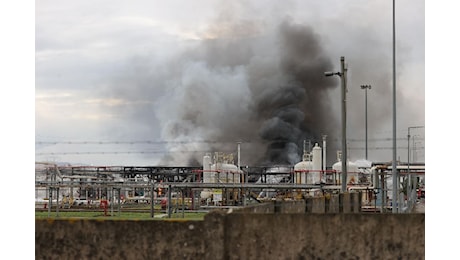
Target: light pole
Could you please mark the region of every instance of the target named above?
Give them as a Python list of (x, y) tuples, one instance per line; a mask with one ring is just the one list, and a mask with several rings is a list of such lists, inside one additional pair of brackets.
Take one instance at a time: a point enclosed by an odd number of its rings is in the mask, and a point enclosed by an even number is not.
[(412, 192), (411, 176), (410, 171), (410, 136), (411, 138), (410, 131), (411, 129), (422, 128), (424, 128), (424, 126), (411, 126), (413, 127), (408, 127), (408, 136), (407, 134), (408, 140), (408, 149), (407, 147), (408, 152), (407, 161), (408, 159), (407, 166), (407, 174), (408, 178), (407, 187), (407, 192), (408, 204), (411, 203), (410, 196)]
[(364, 89), (365, 91), (365, 159), (368, 160), (368, 121), (367, 104), (367, 91), (371, 89), (371, 85), (361, 85), (361, 89)]
[(397, 158), (397, 153), (396, 130), (396, 126), (397, 122), (396, 117), (396, 56), (395, 43), (396, 39), (395, 26), (395, 0), (393, 0), (393, 45), (392, 43), (393, 51), (393, 130), (392, 128), (393, 134), (393, 138), (392, 142), (393, 146), (392, 157), (392, 180), (393, 184), (392, 201), (392, 213), (398, 213), (397, 201), (399, 201), (399, 194), (398, 190), (399, 186), (399, 179), (398, 172), (396, 168), (397, 166), (396, 162)]
[(346, 131), (346, 74), (347, 70), (345, 67), (345, 58), (342, 56), (340, 60), (341, 62), (341, 72), (324, 72), (325, 76), (330, 77), (328, 76), (338, 75), (341, 79), (341, 84), (342, 88), (341, 92), (342, 108), (342, 176), (341, 181), (342, 179), (341, 191), (346, 192), (347, 169), (347, 154)]

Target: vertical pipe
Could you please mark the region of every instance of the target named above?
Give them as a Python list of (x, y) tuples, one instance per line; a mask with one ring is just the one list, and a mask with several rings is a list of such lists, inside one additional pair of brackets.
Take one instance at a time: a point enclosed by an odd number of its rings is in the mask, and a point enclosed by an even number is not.
[(368, 159), (368, 120), (367, 103), (368, 105), (367, 98), (367, 92), (368, 88), (366, 86), (365, 91), (365, 156), (366, 162)]
[(306, 140), (304, 140), (303, 143), (303, 154), (304, 158), (307, 152), (306, 144)]
[(387, 204), (386, 195), (387, 197), (387, 191), (388, 189), (386, 185), (385, 176), (383, 172), (380, 172), (381, 184), (381, 213), (385, 213), (386, 210), (385, 207)]
[(118, 216), (120, 216), (121, 201), (121, 188), (118, 188)]
[(342, 183), (341, 190), (342, 192), (346, 192), (347, 169), (347, 155), (346, 132), (346, 74), (345, 63), (345, 59), (342, 55), (341, 60), (341, 77), (342, 89), (341, 93), (342, 103)]
[(59, 215), (59, 186), (56, 190), (56, 196), (57, 200), (56, 207), (56, 214), (57, 218)]
[(327, 135), (322, 135), (323, 143), (323, 166), (322, 164), (323, 168), (322, 166), (323, 173), (325, 171), (327, 167), (326, 166), (326, 141)]
[(114, 196), (114, 189), (115, 189), (113, 186), (110, 192), (110, 195), (109, 199), (111, 210), (111, 214), (112, 218), (114, 216), (113, 212)]
[(185, 218), (185, 202), (184, 191), (182, 188), (181, 192), (182, 204), (182, 218)]
[(393, 190), (392, 209), (392, 213), (398, 213), (398, 209), (396, 203), (398, 200), (398, 187), (399, 187), (398, 183), (399, 179), (398, 174), (396, 167), (397, 152), (396, 133), (396, 68), (395, 45), (395, 0), (393, 0), (393, 138), (392, 169)]
[[(238, 173), (233, 173), (233, 176), (235, 176), (235, 174), (237, 174), (237, 178), (241, 179), (240, 180), (241, 186), (243, 186), (243, 177), (241, 173), (240, 156), (240, 152), (241, 152), (240, 148), (241, 142), (238, 142), (237, 145), (238, 158), (237, 167), (237, 172)], [(244, 192), (242, 187), (241, 190), (241, 194), (245, 193)], [(244, 194), (243, 196), (242, 195), (244, 201)], [(233, 196), (234, 194), (234, 189), (233, 191)], [(235, 178), (235, 177), (232, 178), (236, 179)], [(235, 200), (235, 198), (232, 199)], [(232, 181), (235, 182), (234, 180)]]
[(238, 175), (240, 179), (241, 187), (241, 193), (243, 202), (243, 206), (246, 206), (246, 192), (244, 188), (243, 189), (244, 184), (246, 181), (245, 175), (241, 168), (241, 142), (238, 142)]
[(408, 148), (407, 165), (407, 179), (408, 177), (407, 186), (406, 192), (407, 194), (407, 199), (409, 208), (410, 210), (410, 191), (411, 187), (410, 174), (410, 127), (408, 127), (408, 136), (407, 134), (408, 140)]
[(153, 194), (155, 193), (155, 181), (152, 175), (152, 192), (150, 192), (150, 217), (153, 218), (155, 217), (155, 211), (154, 213), (155, 207), (155, 202)]
[(171, 202), (172, 198), (171, 189), (171, 185), (168, 185), (168, 198), (167, 209), (168, 213), (166, 214), (168, 214), (168, 218), (171, 218)]
[(70, 194), (70, 198), (73, 202), (73, 183), (74, 179), (69, 180), (71, 181)]
[(50, 218), (51, 209), (52, 205), (52, 188), (50, 187), (48, 187), (49, 191), (48, 202), (48, 218)]
[(238, 142), (238, 172), (240, 169), (240, 165), (241, 167), (240, 160), (240, 152), (241, 152), (240, 148), (241, 142)]
[(365, 156), (366, 162), (368, 159), (368, 108), (367, 110), (368, 104), (368, 97), (367, 99), (368, 94), (368, 90), (372, 89), (371, 88), (371, 85), (361, 85), (361, 89), (364, 89), (365, 91)]

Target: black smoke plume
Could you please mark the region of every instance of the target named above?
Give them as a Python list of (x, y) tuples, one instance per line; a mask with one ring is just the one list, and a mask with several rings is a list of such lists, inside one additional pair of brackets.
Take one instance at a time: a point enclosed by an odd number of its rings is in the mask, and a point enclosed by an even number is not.
[[(182, 58), (186, 65), (178, 76), (183, 79), (193, 78), (182, 82), (181, 89), (184, 93), (176, 110), (176, 116), (163, 132), (163, 138), (173, 140), (194, 137), (189, 140), (215, 140), (222, 143), (208, 144), (207, 149), (215, 151), (236, 149), (236, 141), (249, 142), (244, 145), (246, 162), (261, 164), (294, 164), (301, 160), (303, 149), (302, 144), (305, 139), (319, 141), (323, 133), (334, 134), (334, 126), (327, 91), (332, 87), (336, 86), (336, 82), (324, 78), (324, 72), (333, 67), (321, 48), (319, 37), (311, 27), (287, 21), (282, 22), (272, 35), (264, 35), (257, 31), (244, 32), (247, 34), (228, 35), (206, 40), (194, 50), (185, 54)], [(183, 145), (172, 149), (184, 149)], [(195, 76), (188, 75), (193, 71)]]
[[(165, 147), (170, 153), (161, 160), (161, 165), (182, 165), (192, 162), (200, 162), (204, 152), (231, 152), (236, 154), (237, 142), (242, 142), (241, 163), (245, 165), (295, 164), (301, 160), (303, 151), (303, 141), (321, 142), (321, 134), (327, 134), (329, 139), (334, 137), (337, 128), (328, 94), (329, 89), (337, 87), (337, 81), (324, 77), (324, 72), (334, 68), (321, 46), (321, 39), (314, 29), (306, 25), (296, 23), (287, 18), (272, 26), (258, 21), (224, 19), (213, 24), (198, 43), (173, 59), (152, 70), (146, 80), (136, 79), (143, 82), (142, 86), (136, 86), (140, 91), (118, 94), (139, 95), (144, 99), (151, 99), (152, 107), (135, 115), (133, 120), (144, 120), (154, 132), (159, 131), (160, 138), (167, 142)], [(336, 147), (329, 147), (327, 151), (333, 151)]]

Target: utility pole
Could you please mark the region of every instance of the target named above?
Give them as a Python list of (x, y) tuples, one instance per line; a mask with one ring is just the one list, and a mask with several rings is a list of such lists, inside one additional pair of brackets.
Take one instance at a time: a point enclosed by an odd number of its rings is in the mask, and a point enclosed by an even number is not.
[(367, 103), (368, 105), (367, 98), (367, 91), (371, 89), (371, 85), (361, 85), (361, 89), (364, 89), (365, 91), (365, 159), (368, 160), (368, 118)]
[(346, 138), (347, 140), (346, 133), (346, 94), (347, 90), (346, 85), (346, 75), (345, 60), (343, 56), (341, 58), (341, 72), (342, 92), (342, 96), (341, 94), (342, 102), (342, 152), (343, 156), (342, 161), (342, 192), (346, 192), (347, 172), (347, 143)]
[(342, 184), (341, 191), (346, 192), (347, 169), (347, 152), (346, 129), (346, 94), (347, 90), (346, 83), (347, 80), (346, 75), (347, 69), (345, 66), (345, 59), (342, 55), (341, 60), (341, 72), (325, 72), (325, 76), (330, 76), (337, 75), (341, 77), (341, 87), (342, 119), (342, 160), (341, 158), (342, 164)]
[(396, 68), (395, 45), (395, 0), (393, 0), (393, 139), (392, 168), (392, 180), (393, 184), (392, 203), (392, 213), (398, 213), (398, 209), (397, 205), (399, 194), (398, 190), (399, 188), (399, 175), (398, 175), (396, 162), (397, 156), (396, 130)]

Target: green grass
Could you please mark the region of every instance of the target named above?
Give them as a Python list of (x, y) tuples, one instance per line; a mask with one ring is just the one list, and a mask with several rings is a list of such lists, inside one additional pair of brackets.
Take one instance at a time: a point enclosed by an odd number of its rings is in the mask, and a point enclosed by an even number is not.
[[(49, 215), (49, 218), (53, 219), (62, 218), (96, 219), (100, 220), (104, 219), (115, 220), (152, 220), (150, 213), (148, 212), (142, 212), (138, 213), (134, 212), (121, 212), (118, 214), (115, 210), (112, 217), (111, 212), (107, 212), (107, 216), (104, 216), (104, 212), (59, 212), (58, 216), (56, 216), (56, 212), (52, 211)], [(184, 214), (184, 218), (182, 212), (171, 214), (171, 219), (186, 220), (203, 220), (206, 213), (186, 212)], [(35, 211), (35, 219), (48, 219), (48, 212), (41, 212)], [(164, 213), (155, 212), (153, 216), (157, 216), (153, 220), (168, 220), (167, 216), (164, 215)], [(165, 217), (159, 218), (161, 215)]]

